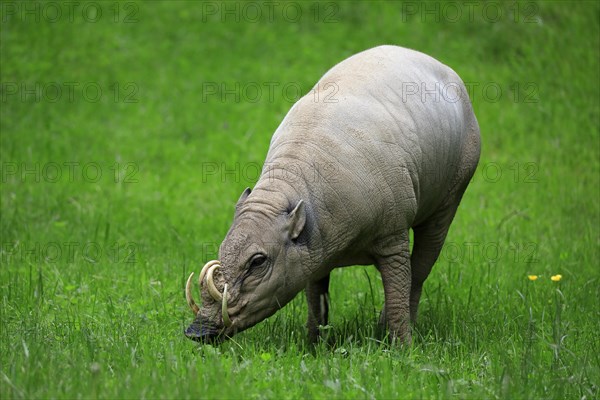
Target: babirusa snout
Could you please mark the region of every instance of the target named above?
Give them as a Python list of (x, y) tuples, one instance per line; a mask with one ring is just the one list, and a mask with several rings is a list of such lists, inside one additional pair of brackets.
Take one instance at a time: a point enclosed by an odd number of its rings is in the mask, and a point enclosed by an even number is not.
[[(228, 286), (226, 283), (224, 286), (223, 294), (221, 294), (214, 283), (214, 279), (213, 277), (214, 271), (221, 267), (220, 261), (216, 260), (208, 261), (201, 270), (198, 282), (201, 291), (204, 279), (206, 277), (207, 288), (209, 293), (214, 300), (221, 303), (221, 310), (224, 326), (229, 327), (233, 325), (228, 313), (228, 298), (227, 294)], [(189, 277), (186, 284), (186, 299), (190, 307), (196, 316), (199, 313), (199, 309), (194, 300), (191, 293), (191, 283), (194, 273), (192, 272)]]

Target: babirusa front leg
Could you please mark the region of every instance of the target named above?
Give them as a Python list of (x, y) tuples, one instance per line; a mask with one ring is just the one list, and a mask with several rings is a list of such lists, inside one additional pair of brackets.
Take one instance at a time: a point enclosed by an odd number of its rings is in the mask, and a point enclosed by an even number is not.
[(306, 287), (306, 295), (308, 306), (308, 316), (307, 327), (309, 340), (313, 343), (317, 342), (319, 335), (319, 326), (324, 326), (328, 324), (329, 299), (328, 295), (329, 279), (329, 273), (327, 276), (318, 281), (310, 282)]

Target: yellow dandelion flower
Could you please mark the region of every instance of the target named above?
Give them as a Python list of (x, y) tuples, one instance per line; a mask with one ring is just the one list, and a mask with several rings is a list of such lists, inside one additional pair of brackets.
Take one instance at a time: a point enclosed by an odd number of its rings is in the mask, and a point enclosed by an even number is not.
[(562, 279), (562, 275), (559, 274), (551, 276), (551, 280), (555, 282), (557, 282), (561, 280)]
[(538, 275), (528, 275), (528, 279), (532, 281), (534, 281), (538, 279)]

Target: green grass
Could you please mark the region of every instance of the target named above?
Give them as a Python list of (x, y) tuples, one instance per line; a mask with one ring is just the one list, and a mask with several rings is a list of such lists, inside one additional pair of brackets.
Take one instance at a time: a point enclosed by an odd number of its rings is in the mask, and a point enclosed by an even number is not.
[[(584, 398), (600, 397), (599, 166), (599, 4), (567, 2), (490, 3), (503, 7), (500, 19), (482, 3), (454, 18), (446, 3), (427, 3), (443, 16), (411, 14), (426, 7), (418, 2), (334, 3), (280, 3), (270, 21), (267, 6), (261, 3), (262, 19), (253, 23), (254, 13), (239, 2), (236, 14), (224, 15), (224, 9), (237, 3), (200, 2), (97, 3), (102, 15), (82, 2), (70, 17), (66, 5), (55, 23), (54, 3), (27, 3), (34, 14), (24, 12), (25, 3), (3, 2), (1, 19), (1, 139), (0, 398)], [(404, 45), (428, 53), (454, 68), (473, 88), (473, 103), (481, 127), (483, 148), (480, 165), (450, 231), (445, 250), (425, 286), (413, 348), (401, 349), (379, 342), (374, 328), (383, 297), (381, 281), (374, 268), (356, 267), (333, 271), (331, 288), (332, 314), (329, 345), (309, 346), (305, 340), (306, 303), (301, 295), (276, 315), (218, 347), (200, 346), (182, 337), (183, 328), (193, 319), (182, 294), (186, 276), (214, 257), (230, 223), (234, 202), (244, 188), (255, 184), (255, 166), (263, 162), (271, 135), (293, 102), (294, 93), (281, 90), (298, 87), (305, 94), (328, 68), (353, 53), (383, 43)], [(205, 93), (211, 84), (234, 90), (239, 82), (241, 95)], [(265, 90), (255, 102), (251, 89), (257, 85)], [(267, 82), (277, 82), (271, 99), (267, 92)], [(555, 273), (564, 276), (559, 283), (549, 280)], [(300, 19), (293, 12), (297, 4), (303, 8)], [(537, 281), (528, 281), (529, 274), (541, 275)], [(69, 99), (69, 82), (77, 83)]]

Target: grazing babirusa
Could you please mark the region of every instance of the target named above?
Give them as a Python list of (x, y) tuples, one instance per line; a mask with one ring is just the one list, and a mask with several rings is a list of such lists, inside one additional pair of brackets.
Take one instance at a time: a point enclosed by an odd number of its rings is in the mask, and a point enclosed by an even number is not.
[[(463, 82), (453, 70), (425, 54), (404, 48), (386, 45), (367, 50), (342, 61), (326, 73), (311, 91), (293, 106), (273, 135), (261, 175), (253, 190), (246, 189), (238, 200), (232, 225), (219, 249), (219, 259), (206, 264), (198, 277), (203, 307), (196, 306), (191, 293), (193, 272), (186, 283), (186, 298), (196, 317), (184, 334), (193, 340), (208, 342), (227, 338), (269, 317), (305, 289), (308, 306), (308, 333), (311, 340), (318, 340), (319, 326), (328, 324), (328, 290), (331, 271), (337, 267), (374, 264), (381, 274), (385, 299), (380, 322), (389, 329), (390, 336), (404, 343), (411, 343), (410, 321), (415, 320), (423, 283), (439, 255), (460, 201), (478, 163), (480, 152), (479, 127)], [(414, 231), (412, 254), (409, 248), (409, 228)]]

